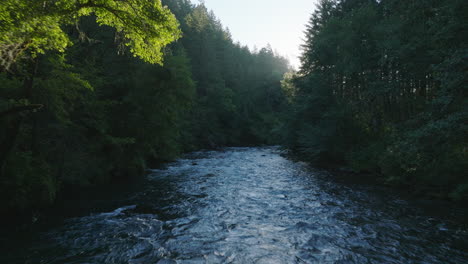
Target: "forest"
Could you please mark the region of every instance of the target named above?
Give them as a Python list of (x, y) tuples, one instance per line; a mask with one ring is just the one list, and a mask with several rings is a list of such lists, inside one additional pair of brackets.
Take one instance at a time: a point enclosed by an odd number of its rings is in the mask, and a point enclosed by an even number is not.
[(294, 70), (286, 59), (269, 46), (254, 51), (234, 41), (229, 31), (203, 3), (195, 4), (188, 0), (145, 1), (141, 0), (49, 0), (41, 1), (3, 0), (0, 6), (0, 161), (0, 214), (30, 216), (52, 205), (67, 191), (94, 186), (104, 186), (144, 175), (147, 169), (191, 151), (232, 146), (280, 145), (301, 159), (320, 167), (347, 167), (355, 172), (372, 174), (380, 183), (409, 188), (416, 193), (459, 201), (468, 199), (468, 103), (467, 98), (468, 42), (468, 6), (466, 0), (420, 0), (408, 1), (386, 0), (320, 0), (310, 18), (304, 37), (300, 69)]
[(30, 214), (49, 206), (62, 194), (71, 190), (126, 180), (144, 175), (146, 169), (159, 163), (172, 160), (182, 153), (194, 150), (227, 146), (270, 144), (278, 137), (279, 113), (287, 106), (280, 82), (289, 69), (288, 62), (269, 47), (254, 51), (233, 41), (229, 32), (203, 4), (194, 5), (188, 0), (154, 1), (153, 5), (141, 0), (123, 1), (112, 0), (100, 1), (38, 1), (34, 4), (21, 0), (8, 0), (0, 5), (1, 26), (0, 51), (1, 58), (0, 89), (0, 179), (1, 215)]
[(307, 26), (300, 71), (284, 79), (285, 89), (293, 105), (285, 125), (284, 144), (305, 159), (324, 167), (347, 166), (357, 172), (368, 172), (379, 177), (382, 183), (409, 188), (412, 192), (430, 196), (455, 200), (466, 200), (468, 193), (468, 102), (467, 98), (468, 68), (468, 2), (461, 0), (440, 1), (432, 0), (398, 1), (347, 0), (341, 1), (321, 0)]

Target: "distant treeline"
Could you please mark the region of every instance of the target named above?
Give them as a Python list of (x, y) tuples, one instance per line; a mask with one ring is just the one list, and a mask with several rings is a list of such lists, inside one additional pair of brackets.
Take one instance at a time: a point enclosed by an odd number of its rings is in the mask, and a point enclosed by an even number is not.
[(302, 65), (298, 73), (287, 78), (283, 83), (290, 100), (292, 109), (285, 127), (285, 144), (301, 156), (318, 164), (327, 166), (348, 165), (356, 171), (366, 171), (382, 176), (387, 183), (409, 186), (415, 190), (425, 194), (456, 199), (466, 199), (468, 194), (468, 105), (467, 97), (468, 73), (468, 0), (413, 0), (409, 1), (393, 0), (321, 0), (308, 23), (302, 57)]
[(0, 13), (5, 20), (0, 27), (0, 52), (1, 57), (0, 80), (0, 214), (36, 211), (54, 202), (58, 194), (70, 188), (107, 184), (114, 180), (142, 175), (145, 169), (160, 162), (174, 159), (181, 153), (197, 149), (224, 146), (271, 144), (278, 136), (280, 121), (279, 114), (287, 104), (280, 82), (289, 68), (287, 60), (277, 55), (268, 47), (253, 51), (233, 41), (229, 32), (203, 4), (194, 5), (188, 0), (154, 1), (139, 0), (125, 1), (110, 0), (100, 1), (42, 1), (38, 4), (23, 0), (6, 0), (1, 6)]

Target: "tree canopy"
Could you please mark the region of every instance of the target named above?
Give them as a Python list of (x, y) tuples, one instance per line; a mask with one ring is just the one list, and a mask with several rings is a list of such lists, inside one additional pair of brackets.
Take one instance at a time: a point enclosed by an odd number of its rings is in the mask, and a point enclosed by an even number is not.
[(32, 56), (53, 50), (63, 52), (72, 43), (63, 26), (78, 24), (80, 17), (94, 15), (99, 25), (111, 26), (117, 30), (120, 44), (127, 46), (134, 55), (149, 63), (162, 63), (162, 48), (168, 44), (178, 39), (181, 35), (178, 23), (176, 19), (169, 9), (163, 6), (160, 1), (132, 0), (37, 0), (30, 1), (23, 0), (4, 0), (0, 6), (0, 64), (3, 69), (8, 69), (17, 59), (26, 54)]
[(418, 191), (441, 196), (449, 194), (453, 198), (461, 199), (468, 194), (468, 179), (465, 174), (468, 169), (467, 136), (467, 64), (466, 17), (468, 5), (466, 1), (417, 1), (321, 0), (311, 17), (307, 28), (299, 73), (287, 80), (285, 87), (289, 91), (293, 91), (291, 110), (286, 128), (285, 141), (288, 146), (317, 164), (329, 166), (335, 164), (351, 166), (355, 171), (365, 171), (382, 175), (387, 183), (412, 186)]
[[(8, 23), (2, 24), (2, 55), (7, 57), (0, 71), (0, 196), (4, 202), (0, 207), (1, 212), (23, 213), (27, 218), (77, 189), (106, 185), (116, 181), (129, 181), (144, 174), (145, 169), (175, 158), (185, 151), (226, 146), (241, 146), (278, 143), (281, 115), (286, 105), (280, 83), (285, 72), (289, 71), (288, 62), (269, 47), (254, 52), (234, 41), (219, 20), (203, 4), (194, 5), (188, 0), (155, 1), (132, 0), (60, 1), (35, 1), (29, 6), (26, 1), (8, 0), (0, 5)], [(126, 44), (131, 52), (122, 52)]]

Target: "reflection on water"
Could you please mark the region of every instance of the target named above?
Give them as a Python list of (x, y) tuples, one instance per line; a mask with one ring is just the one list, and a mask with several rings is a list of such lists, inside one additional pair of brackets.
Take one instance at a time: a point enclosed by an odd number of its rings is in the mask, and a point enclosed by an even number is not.
[[(113, 211), (68, 220), (60, 227), (41, 233), (40, 238), (30, 247), (18, 253), (0, 256), (1, 263), (222, 263), (468, 263), (468, 231), (447, 217), (430, 217), (419, 209), (394, 195), (385, 195), (375, 191), (330, 181), (321, 173), (309, 168), (305, 164), (293, 162), (282, 157), (277, 148), (231, 148), (224, 151), (198, 152), (158, 170), (152, 172), (141, 191), (126, 200), (128, 204)], [(8, 262), (1, 261), (3, 256)]]

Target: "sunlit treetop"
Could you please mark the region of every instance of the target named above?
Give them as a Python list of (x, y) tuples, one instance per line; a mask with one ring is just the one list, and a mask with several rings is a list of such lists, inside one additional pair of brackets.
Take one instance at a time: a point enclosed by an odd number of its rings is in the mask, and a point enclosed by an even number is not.
[(80, 17), (94, 14), (99, 24), (113, 27), (123, 38), (124, 43), (134, 55), (149, 63), (162, 63), (162, 48), (168, 44), (178, 39), (181, 35), (178, 22), (168, 8), (161, 5), (161, 0), (2, 0), (0, 4), (0, 70), (8, 69), (15, 61), (27, 52), (32, 56), (43, 53), (48, 50), (53, 50), (63, 52), (71, 43), (67, 35), (63, 30), (63, 26), (77, 23)]

